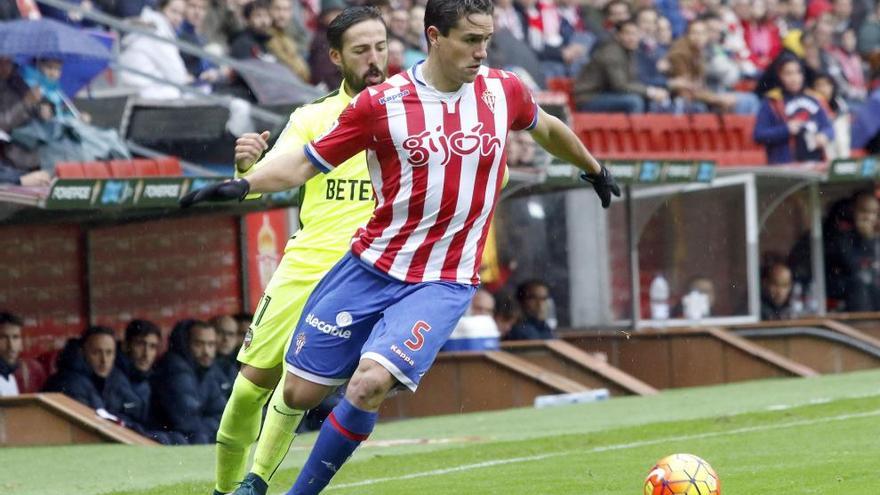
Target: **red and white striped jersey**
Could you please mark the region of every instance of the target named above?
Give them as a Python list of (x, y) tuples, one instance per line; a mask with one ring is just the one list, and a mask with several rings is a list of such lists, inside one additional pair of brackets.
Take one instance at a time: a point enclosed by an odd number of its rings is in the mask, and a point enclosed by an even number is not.
[(377, 202), (375, 211), (366, 226), (357, 232), (352, 242), (352, 252), (364, 262), (396, 279), (408, 282), (446, 281), (477, 285), (483, 248), (501, 185), (505, 167), (505, 147), (508, 131), (534, 128), (537, 122), (537, 106), (528, 90), (513, 73), (482, 67), (473, 83), (465, 84), (455, 93), (443, 93), (428, 85), (422, 75), (422, 64), (361, 92), (325, 134), (305, 146), (306, 154), (316, 167), (327, 173), (356, 153), (366, 149), (368, 166)]

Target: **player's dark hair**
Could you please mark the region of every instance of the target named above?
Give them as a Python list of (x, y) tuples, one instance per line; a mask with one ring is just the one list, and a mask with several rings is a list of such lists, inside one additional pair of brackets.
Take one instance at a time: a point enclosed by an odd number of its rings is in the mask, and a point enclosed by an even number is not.
[(88, 340), (93, 337), (99, 335), (108, 335), (115, 340), (116, 336), (114, 331), (110, 328), (105, 326), (93, 325), (95, 326), (90, 326), (85, 329), (81, 336), (80, 342), (85, 345)]
[(444, 36), (448, 36), (449, 32), (457, 23), (461, 18), (465, 18), (475, 14), (486, 14), (492, 16), (494, 12), (494, 3), (490, 0), (429, 0), (425, 7), (424, 24), (425, 36), (427, 40), (427, 30), (430, 26), (434, 26)]
[(271, 4), (269, 0), (253, 0), (245, 5), (242, 10), (242, 15), (244, 19), (250, 19), (253, 13), (257, 10), (262, 9), (267, 11), (271, 9)]
[(10, 312), (2, 311), (4, 312), (0, 312), (0, 326), (9, 325), (23, 327), (23, 320), (19, 317)]
[(516, 291), (516, 297), (517, 301), (522, 302), (528, 298), (532, 288), (537, 287), (546, 287), (549, 289), (548, 283), (538, 279), (531, 279), (526, 281), (525, 281), (518, 285)]
[(385, 25), (381, 12), (378, 8), (371, 6), (357, 6), (346, 8), (337, 16), (331, 22), (327, 29), (327, 38), (330, 47), (338, 51), (342, 51), (342, 40), (345, 32), (353, 26), (362, 22), (370, 20), (375, 20)]
[(156, 335), (161, 341), (161, 332), (158, 326), (151, 321), (139, 319), (134, 319), (126, 326), (125, 333), (125, 341), (129, 343), (135, 339), (145, 337), (149, 335)]

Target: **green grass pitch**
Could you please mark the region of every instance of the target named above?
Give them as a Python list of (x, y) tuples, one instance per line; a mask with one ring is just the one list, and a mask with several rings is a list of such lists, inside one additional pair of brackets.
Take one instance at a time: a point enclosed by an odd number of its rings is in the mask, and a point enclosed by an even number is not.
[[(720, 475), (723, 495), (804, 494), (880, 495), (880, 370), (814, 378), (770, 380), (722, 386), (666, 391), (655, 397), (614, 399), (597, 403), (545, 409), (523, 409), (382, 423), (371, 438), (373, 444), (362, 447), (341, 471), (325, 494), (477, 494), (528, 495), (579, 494), (642, 495), (642, 481), (655, 460), (675, 452), (693, 453), (709, 461)], [(209, 495), (213, 487), (213, 447), (146, 448), (123, 446), (70, 447), (0, 449), (0, 493), (15, 495), (93, 494), (132, 495)], [(273, 481), (270, 494), (282, 494), (290, 487), (315, 435), (298, 437), (286, 462)]]

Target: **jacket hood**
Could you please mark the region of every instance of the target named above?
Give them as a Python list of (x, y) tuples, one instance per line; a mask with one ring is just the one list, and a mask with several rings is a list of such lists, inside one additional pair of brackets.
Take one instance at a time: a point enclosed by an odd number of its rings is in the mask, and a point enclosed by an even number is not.
[(82, 351), (82, 343), (80, 338), (72, 338), (67, 341), (57, 358), (56, 364), (58, 371), (70, 371), (84, 374), (88, 376), (92, 374), (84, 357)]
[(176, 323), (169, 337), (168, 353), (172, 353), (186, 360), (189, 364), (196, 365), (195, 360), (190, 351), (189, 346), (190, 333), (191, 329), (198, 320), (190, 319), (186, 319)]

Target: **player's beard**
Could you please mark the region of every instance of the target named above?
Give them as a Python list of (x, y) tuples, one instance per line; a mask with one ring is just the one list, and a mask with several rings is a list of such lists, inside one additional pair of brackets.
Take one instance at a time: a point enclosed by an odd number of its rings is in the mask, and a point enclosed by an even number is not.
[[(354, 93), (359, 93), (364, 90), (367, 86), (378, 84), (384, 81), (387, 76), (386, 71), (381, 69), (373, 64), (369, 69), (362, 74), (358, 74), (346, 67), (342, 66), (342, 71), (344, 79)], [(368, 82), (368, 78), (372, 79)]]

